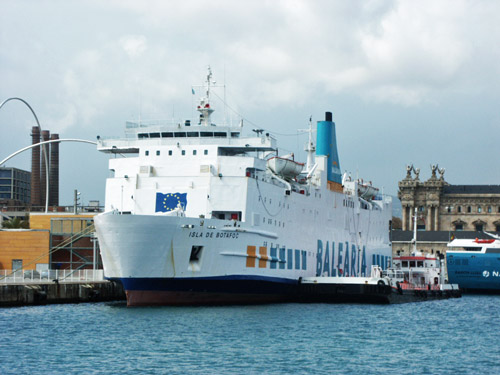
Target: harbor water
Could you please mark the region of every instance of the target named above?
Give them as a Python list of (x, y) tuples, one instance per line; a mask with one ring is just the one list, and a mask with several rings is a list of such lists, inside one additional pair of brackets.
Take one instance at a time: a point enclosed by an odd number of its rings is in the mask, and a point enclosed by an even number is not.
[(282, 304), (245, 306), (128, 308), (121, 302), (34, 306), (0, 309), (0, 374), (275, 374), (455, 374), (500, 373), (500, 347), (497, 342), (500, 329), (500, 296), (465, 295), (464, 298), (395, 305), (327, 304)]

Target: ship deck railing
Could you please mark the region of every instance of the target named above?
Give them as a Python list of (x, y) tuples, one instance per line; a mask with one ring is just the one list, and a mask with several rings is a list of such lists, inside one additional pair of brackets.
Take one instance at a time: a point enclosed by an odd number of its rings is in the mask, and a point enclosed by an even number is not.
[(82, 269), (76, 270), (72, 269), (54, 270), (26, 270), (18, 269), (20, 270), (0, 269), (0, 284), (23, 284), (63, 282), (77, 282), (104, 281), (104, 273), (102, 269), (92, 270), (94, 269)]

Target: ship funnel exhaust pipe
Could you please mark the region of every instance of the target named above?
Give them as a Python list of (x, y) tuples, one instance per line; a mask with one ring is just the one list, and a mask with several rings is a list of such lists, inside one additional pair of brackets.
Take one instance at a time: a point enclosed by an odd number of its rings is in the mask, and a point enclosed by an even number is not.
[(316, 155), (321, 156), (327, 156), (327, 163), (326, 168), (327, 174), (328, 186), (331, 190), (342, 191), (342, 178), (338, 153), (337, 146), (335, 124), (332, 120), (332, 112), (325, 112), (325, 121), (317, 121), (317, 132)]

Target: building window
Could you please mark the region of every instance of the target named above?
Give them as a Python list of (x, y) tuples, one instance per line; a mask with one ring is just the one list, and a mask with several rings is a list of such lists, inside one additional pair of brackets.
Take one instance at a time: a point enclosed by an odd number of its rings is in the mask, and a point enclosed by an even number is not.
[(419, 206), (418, 209), (419, 212), (423, 212), (424, 210), (424, 206)]
[(490, 206), (488, 206), (487, 211), (488, 213), (492, 213), (492, 207)]
[(471, 206), (468, 206), (467, 209), (467, 213), (471, 213), (472, 211), (472, 210)]
[(500, 224), (497, 224), (496, 227), (496, 231), (499, 232), (500, 232)]
[(157, 157), (158, 156), (160, 155), (160, 151), (158, 149), (156, 152)]
[(480, 206), (478, 206), (477, 211), (479, 213), (483, 212), (482, 211), (482, 207)]
[(184, 156), (185, 154), (185, 150), (182, 150), (181, 154)]
[(23, 260), (21, 259), (12, 259), (12, 270), (22, 270), (23, 266)]
[(455, 230), (458, 231), (463, 231), (463, 224), (456, 224), (455, 226)]
[(169, 150), (168, 153), (169, 156), (172, 156), (172, 150)]
[(460, 213), (462, 212), (462, 207), (460, 206), (457, 207), (457, 212)]
[(476, 231), (483, 231), (483, 224), (476, 224), (475, 229), (476, 227)]
[(147, 149), (145, 152), (146, 157), (147, 156), (149, 155), (149, 151)]
[(449, 206), (447, 208), (447, 212), (450, 213), (452, 212), (453, 207)]

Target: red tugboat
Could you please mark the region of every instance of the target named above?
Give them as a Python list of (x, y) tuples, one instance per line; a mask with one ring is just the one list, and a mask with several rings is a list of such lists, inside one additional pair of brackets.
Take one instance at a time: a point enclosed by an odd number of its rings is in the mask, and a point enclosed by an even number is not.
[(461, 297), (461, 293), (458, 284), (451, 284), (445, 283), (443, 265), (440, 258), (434, 255), (429, 254), (425, 255), (417, 250), (416, 242), (416, 211), (415, 209), (414, 225), (413, 250), (410, 256), (401, 256), (393, 258), (393, 266), (382, 272), (382, 278), (384, 276), (393, 290), (393, 292), (389, 298), (394, 300), (389, 302), (407, 302), (430, 299), (437, 299), (455, 297)]
[(425, 255), (415, 250), (410, 256), (402, 256), (393, 258), (393, 267), (382, 272), (382, 277), (386, 279), (391, 287), (391, 294), (387, 296), (390, 303), (394, 303), (411, 302), (432, 299), (440, 299), (453, 297), (458, 298), (462, 296), (458, 285), (444, 283), (443, 276), (444, 273), (442, 267), (441, 260), (437, 257), (430, 255)]

